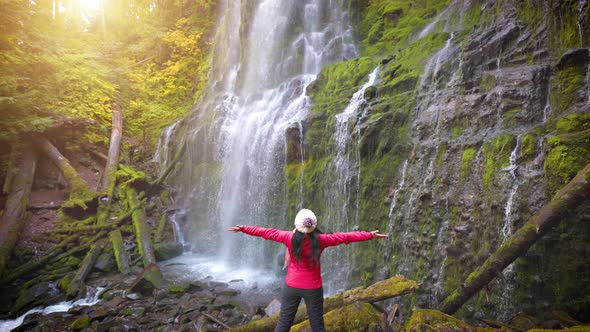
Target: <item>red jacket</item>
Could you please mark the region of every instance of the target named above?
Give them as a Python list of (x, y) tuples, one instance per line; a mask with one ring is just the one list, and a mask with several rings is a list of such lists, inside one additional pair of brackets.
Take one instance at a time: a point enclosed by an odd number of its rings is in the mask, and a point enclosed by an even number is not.
[[(285, 283), (290, 287), (302, 289), (317, 289), (322, 287), (321, 268), (319, 264), (313, 264), (311, 261), (311, 239), (305, 238), (302, 243), (301, 260), (297, 261), (294, 257), (291, 245), (291, 239), (294, 233), (291, 231), (286, 231), (270, 228), (266, 228), (254, 226), (242, 226), (241, 231), (249, 235), (261, 237), (267, 240), (283, 243), (287, 248), (289, 253), (292, 258), (289, 262)], [(320, 253), (327, 247), (354, 242), (366, 241), (373, 238), (372, 233), (363, 231), (326, 234), (319, 234), (320, 246)]]

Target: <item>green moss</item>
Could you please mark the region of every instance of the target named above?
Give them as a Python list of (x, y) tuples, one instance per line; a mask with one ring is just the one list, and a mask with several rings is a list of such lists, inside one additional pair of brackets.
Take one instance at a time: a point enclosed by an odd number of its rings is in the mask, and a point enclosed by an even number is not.
[[(370, 303), (358, 302), (353, 304), (324, 314), (324, 322), (326, 331), (361, 331), (374, 330), (379, 327), (381, 327), (381, 313), (374, 308)], [(292, 327), (290, 331), (309, 331), (310, 329), (309, 321), (305, 321)]]
[(368, 3), (365, 7), (361, 8), (361, 19), (356, 28), (365, 39), (361, 42), (362, 51), (365, 55), (378, 56), (394, 52), (399, 50), (406, 46), (412, 40), (411, 37), (423, 28), (437, 16), (449, 2), (448, 0), (412, 2), (405, 0), (376, 0)]
[(537, 154), (536, 150), (537, 140), (537, 136), (534, 134), (530, 133), (525, 135), (524, 135), (521, 140), (521, 150), (523, 160), (528, 161), (529, 161), (535, 158)]
[(90, 326), (90, 317), (85, 315), (80, 317), (75, 320), (70, 324), (70, 328), (74, 330), (81, 330)]
[(521, 21), (534, 31), (544, 22), (543, 6), (539, 5), (538, 1), (530, 0), (523, 0), (516, 3), (516, 7), (518, 16)]
[(480, 332), (489, 331), (497, 331), (497, 328), (488, 328), (472, 326), (452, 316), (448, 315), (436, 310), (426, 309), (419, 309), (414, 311), (408, 320), (405, 325), (405, 330), (409, 332), (420, 331), (476, 331)]
[(311, 112), (317, 114), (335, 115), (339, 113), (346, 108), (352, 96), (367, 80), (368, 74), (378, 65), (373, 59), (365, 57), (336, 63), (324, 67), (314, 82), (309, 85), (307, 91), (312, 100), (311, 107)]
[(501, 168), (509, 165), (509, 160), (510, 154), (516, 143), (515, 137), (510, 134), (503, 134), (483, 144), (482, 150), (484, 158), (484, 164), (483, 185), (484, 191), (488, 189), (494, 177), (501, 169)]
[[(586, 332), (590, 331), (590, 325), (577, 325), (579, 326), (575, 326), (567, 328), (567, 332)], [(534, 328), (536, 329), (531, 329), (527, 331), (529, 332), (554, 332), (563, 331), (563, 329), (540, 329)]]
[(425, 64), (429, 57), (439, 49), (444, 46), (449, 37), (449, 33), (439, 33), (435, 34), (431, 34), (419, 40), (415, 43), (401, 50), (395, 54), (395, 58), (382, 71), (381, 75), (382, 85), (378, 90), (380, 96), (389, 96), (407, 92), (413, 92), (423, 72)]
[[(568, 142), (569, 144), (560, 145), (565, 141), (554, 141), (551, 142), (554, 146), (548, 154), (544, 164), (545, 175), (549, 185), (550, 192), (554, 193), (567, 183), (589, 162), (590, 150), (590, 146), (587, 142), (585, 146), (576, 146)], [(587, 133), (585, 140), (590, 139), (590, 135)]]
[(184, 283), (179, 283), (170, 285), (168, 286), (168, 290), (173, 293), (185, 293), (189, 290), (191, 286), (189, 282), (182, 282)]
[(172, 205), (172, 201), (170, 196), (170, 192), (167, 190), (163, 190), (160, 195), (160, 199), (163, 205), (166, 206), (170, 206)]
[(469, 174), (469, 173), (471, 166), (472, 161), (474, 160), (477, 153), (477, 149), (474, 147), (468, 147), (463, 150), (463, 152), (461, 160), (460, 179), (461, 183)]
[(576, 92), (584, 87), (585, 73), (585, 67), (582, 63), (577, 65), (569, 65), (557, 72), (552, 80), (551, 90), (551, 106), (555, 114), (559, 114), (568, 111), (573, 104), (577, 101)]
[(467, 128), (469, 124), (469, 120), (468, 117), (464, 116), (460, 116), (458, 117), (457, 117), (452, 120), (453, 122), (451, 138), (456, 138), (462, 135), (463, 131)]
[(369, 121), (371, 121), (375, 120), (379, 118), (384, 114), (382, 113), (373, 113), (375, 114), (371, 114), (370, 118), (369, 116)]
[(514, 108), (502, 114), (502, 118), (504, 119), (504, 123), (509, 123), (507, 124), (513, 123), (513, 122), (518, 116), (522, 111), (522, 109), (518, 108)]
[(469, 7), (464, 11), (463, 17), (462, 26), (469, 31), (473, 31), (476, 26), (485, 26), (486, 23), (490, 21), (491, 15), (490, 17), (489, 11), (482, 11), (482, 5), (481, 1), (471, 1)]
[(574, 113), (561, 118), (556, 122), (556, 131), (558, 135), (550, 137), (547, 142), (551, 148), (545, 160), (544, 167), (545, 174), (549, 187), (550, 193), (554, 193), (571, 180), (590, 160), (590, 114), (586, 113)]
[(573, 133), (590, 129), (590, 113), (573, 113), (575, 114), (570, 114), (559, 119), (556, 124), (557, 134), (564, 134)]
[(495, 87), (496, 83), (496, 77), (494, 74), (488, 73), (483, 73), (482, 78), (480, 83), (481, 89), (483, 93), (488, 93)]

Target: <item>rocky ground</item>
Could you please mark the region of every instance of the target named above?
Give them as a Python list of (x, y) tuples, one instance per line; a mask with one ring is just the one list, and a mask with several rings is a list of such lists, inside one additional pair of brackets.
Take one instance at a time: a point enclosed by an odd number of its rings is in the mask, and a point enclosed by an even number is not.
[(132, 274), (127, 276), (117, 275), (101, 276), (95, 272), (88, 284), (88, 291), (93, 292), (98, 290), (100, 302), (90, 306), (74, 306), (65, 312), (56, 312), (45, 315), (41, 313), (32, 313), (25, 317), (22, 325), (13, 331), (214, 331), (225, 330), (229, 326), (241, 325), (251, 319), (265, 315), (264, 307), (271, 299), (253, 295), (257, 289), (240, 289), (241, 280), (234, 280), (228, 283), (218, 282), (208, 278), (200, 281), (169, 283), (165, 288), (158, 290), (143, 289), (139, 287), (129, 288), (136, 280), (136, 276)]

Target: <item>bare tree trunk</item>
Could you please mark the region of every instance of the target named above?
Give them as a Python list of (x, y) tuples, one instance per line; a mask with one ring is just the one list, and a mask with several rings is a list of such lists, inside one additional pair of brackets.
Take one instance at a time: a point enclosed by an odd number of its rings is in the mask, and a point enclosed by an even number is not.
[[(402, 276), (397, 276), (384, 280), (380, 281), (368, 287), (359, 287), (348, 290), (328, 298), (324, 299), (324, 314), (336, 309), (341, 308), (356, 302), (365, 302), (372, 303), (414, 292), (418, 288), (418, 284), (414, 280), (409, 280)], [(270, 317), (252, 321), (245, 325), (231, 329), (231, 331), (238, 331), (247, 332), (254, 331), (258, 332), (273, 331), (278, 321), (279, 313)], [(307, 319), (307, 312), (304, 305), (300, 305), (297, 311), (293, 324), (296, 324)]]
[(103, 175), (103, 180), (101, 188), (101, 191), (107, 192), (108, 197), (112, 197), (112, 193), (115, 183), (115, 172), (118, 166), (120, 151), (120, 146), (123, 124), (123, 116), (119, 105), (117, 104), (112, 114), (112, 129), (107, 163)]
[(590, 163), (585, 168), (581, 170), (573, 180), (559, 191), (542, 209), (517, 231), (491, 256), (478, 268), (470, 274), (463, 284), (445, 299), (441, 307), (441, 311), (448, 314), (452, 314), (456, 311), (479, 290), (486, 285), (498, 274), (517, 258), (525, 253), (535, 242), (563, 220), (570, 216), (571, 212), (580, 204), (586, 200), (590, 199)]
[(26, 208), (31, 190), (36, 168), (36, 156), (31, 144), (28, 140), (22, 148), (22, 154), (19, 164), (20, 173), (15, 174), (9, 187), (10, 189), (0, 227), (0, 276), (3, 275), (13, 249), (19, 238), (22, 228), (27, 217)]
[(70, 163), (67, 158), (65, 158), (53, 144), (44, 138), (37, 138), (35, 142), (42, 150), (52, 161), (59, 169), (63, 175), (69, 183), (71, 187), (72, 193), (76, 194), (81, 193), (88, 192), (89, 188), (88, 186), (75, 169)]

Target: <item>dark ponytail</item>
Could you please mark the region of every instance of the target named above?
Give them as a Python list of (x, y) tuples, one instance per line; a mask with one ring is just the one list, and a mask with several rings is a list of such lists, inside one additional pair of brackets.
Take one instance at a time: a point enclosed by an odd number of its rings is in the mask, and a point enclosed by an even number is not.
[[(316, 228), (313, 232), (308, 235), (310, 239), (312, 247), (312, 251), (311, 260), (313, 264), (319, 265), (320, 261), (320, 256), (321, 244), (319, 239), (319, 235), (323, 232)], [(291, 240), (293, 254), (296, 261), (298, 262), (301, 260), (301, 256), (302, 244), (305, 237), (304, 233), (297, 231), (296, 230)]]

